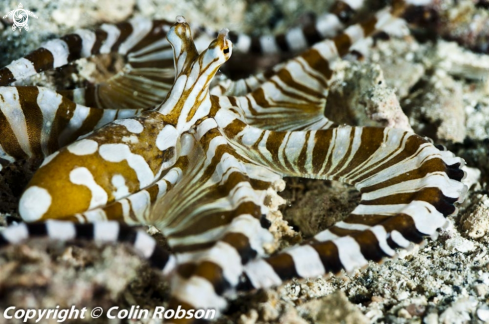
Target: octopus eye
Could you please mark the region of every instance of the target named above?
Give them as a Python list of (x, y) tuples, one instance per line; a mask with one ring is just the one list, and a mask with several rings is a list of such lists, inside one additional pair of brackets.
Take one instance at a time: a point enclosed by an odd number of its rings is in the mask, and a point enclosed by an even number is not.
[(229, 48), (225, 48), (223, 51), (224, 54), (228, 54), (229, 52)]

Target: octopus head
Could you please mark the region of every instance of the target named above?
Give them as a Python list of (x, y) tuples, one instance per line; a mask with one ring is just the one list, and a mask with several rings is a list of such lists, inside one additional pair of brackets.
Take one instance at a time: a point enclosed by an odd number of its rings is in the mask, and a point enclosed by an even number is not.
[(208, 60), (217, 60), (217, 63), (220, 65), (224, 63), (231, 57), (233, 44), (227, 37), (229, 30), (227, 29), (222, 29), (219, 33), (217, 38), (211, 42), (207, 49), (205, 53), (204, 60), (205, 60), (206, 56)]
[(190, 47), (195, 47), (192, 37), (190, 27), (183, 16), (176, 16), (176, 22), (170, 29), (167, 35), (168, 40), (175, 50), (175, 52), (179, 53), (187, 51)]
[(176, 22), (171, 28), (166, 37), (174, 49), (175, 64), (177, 76), (191, 70), (193, 65), (197, 62), (201, 71), (210, 68), (210, 70), (217, 72), (217, 69), (231, 57), (232, 51), (232, 42), (227, 37), (229, 30), (224, 28), (218, 33), (218, 37), (210, 43), (210, 45), (199, 55), (193, 40), (190, 27), (183, 16), (177, 16)]
[(177, 73), (177, 75), (188, 68), (189, 65), (198, 57), (198, 53), (192, 38), (191, 31), (190, 27), (183, 16), (176, 16), (176, 22), (170, 29), (167, 35), (167, 39), (172, 46), (174, 50), (174, 54), (175, 66)]

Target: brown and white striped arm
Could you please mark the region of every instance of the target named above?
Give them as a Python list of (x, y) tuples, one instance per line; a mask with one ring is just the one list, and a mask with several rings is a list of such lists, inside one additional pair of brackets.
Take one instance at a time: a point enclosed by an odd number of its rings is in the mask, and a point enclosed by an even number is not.
[(61, 147), (94, 130), (99, 128), (116, 119), (137, 116), (141, 114), (143, 110), (131, 109), (120, 110), (116, 109), (103, 109), (92, 108), (76, 104), (58, 93), (49, 89), (41, 87), (27, 86), (29, 87), (0, 87), (0, 137), (0, 165), (5, 165), (23, 159), (36, 159), (40, 161), (45, 157), (53, 153)]
[(115, 201), (104, 206), (92, 209), (80, 214), (73, 215), (75, 220), (82, 223), (112, 220), (117, 220), (126, 224), (132, 225), (145, 224), (154, 224), (158, 219), (152, 211), (152, 208), (155, 203), (164, 199), (171, 191), (184, 177), (188, 173), (188, 169), (192, 167), (196, 159), (196, 155), (193, 136), (184, 133), (180, 142), (180, 154), (174, 165), (166, 171), (161, 173), (160, 177), (151, 185), (123, 198), (117, 199)]
[(235, 289), (245, 264), (257, 256), (264, 256), (263, 244), (273, 242), (273, 237), (267, 230), (269, 223), (265, 217), (269, 210), (264, 203), (268, 193), (283, 185), (281, 177), (265, 168), (250, 162), (243, 161), (218, 130), (216, 122), (212, 119), (206, 119), (197, 128), (195, 136), (200, 148), (205, 154), (206, 158), (197, 165), (177, 186), (178, 191), (158, 201), (154, 211), (156, 215), (166, 215), (154, 223), (161, 229), (177, 259), (178, 265), (176, 272), (172, 279), (172, 302), (176, 305), (191, 305), (198, 308), (224, 308), (226, 304), (225, 293)]
[[(101, 207), (107, 206), (140, 190), (152, 185), (170, 168), (175, 164), (178, 157), (177, 145), (178, 139), (175, 127), (166, 123), (159, 112), (147, 112), (138, 117), (119, 119), (48, 156), (30, 181), (19, 202), (19, 212), (25, 221), (37, 221), (51, 219), (67, 219), (76, 220), (76, 215)], [(70, 198), (70, 203), (66, 204), (66, 197)], [(118, 219), (124, 215), (119, 215), (114, 219)]]
[[(358, 27), (363, 28), (365, 39), (380, 31), (395, 35), (402, 34), (404, 25), (399, 23), (403, 21), (400, 17), (403, 12), (404, 8), (412, 9), (418, 7), (418, 1), (410, 0), (396, 0), (392, 2), (395, 8), (391, 9), (392, 18), (380, 12), (372, 19), (356, 25), (344, 30), (352, 21), (351, 17), (356, 11), (364, 9), (365, 2), (352, 0), (347, 3), (340, 1), (335, 2), (332, 7), (333, 13), (338, 17), (333, 19), (328, 15), (323, 16), (331, 18), (326, 19), (331, 22), (340, 20), (344, 23), (341, 28), (331, 27), (333, 31), (321, 39), (332, 39), (334, 44), (333, 47), (339, 46), (344, 48), (337, 48), (336, 56), (340, 57), (347, 56), (351, 58), (365, 57), (364, 48), (354, 46), (363, 40), (361, 39), (351, 39), (350, 37)], [(284, 67), (284, 62), (271, 68), (264, 72), (241, 79), (232, 80), (222, 76), (222, 80), (216, 80), (216, 84), (211, 91), (211, 95), (222, 96), (244, 96), (257, 89), (274, 76)], [(331, 70), (333, 70), (333, 64), (336, 57), (331, 57)], [(269, 40), (268, 42), (276, 43), (278, 40)], [(318, 26), (319, 22), (315, 24), (317, 29), (323, 28)], [(352, 42), (352, 43), (345, 42), (349, 37)], [(375, 29), (371, 29), (373, 22)], [(309, 45), (316, 44), (319, 40)], [(433, 0), (427, 0), (424, 2), (430, 2)], [(324, 26), (329, 25), (325, 21)], [(379, 20), (376, 25), (375, 19)], [(272, 38), (268, 35), (268, 39)]]
[(40, 48), (22, 58), (15, 61), (0, 70), (0, 86), (5, 86), (15, 81), (21, 80), (44, 71), (60, 67), (77, 60), (99, 54), (118, 53), (122, 55), (127, 55), (131, 53), (137, 58), (139, 50), (145, 49), (146, 58), (143, 62), (149, 59), (148, 55), (150, 51), (159, 55), (161, 47), (169, 48), (168, 43), (164, 38), (171, 25), (168, 21), (160, 20), (152, 21), (144, 18), (136, 18), (129, 21), (114, 25), (110, 24), (104, 24), (98, 29), (94, 31), (83, 29), (79, 30), (74, 33), (43, 43)]
[(127, 243), (143, 258), (148, 261), (150, 265), (160, 271), (165, 277), (174, 271), (176, 263), (175, 257), (159, 247), (154, 239), (142, 230), (136, 230), (128, 226), (115, 222), (102, 222), (87, 224), (77, 224), (70, 222), (49, 220), (43, 223), (23, 223), (12, 226), (0, 232), (0, 248), (11, 245), (20, 244), (31, 238), (46, 238), (59, 241), (86, 240), (94, 240), (107, 243)]
[[(331, 6), (330, 11), (319, 16), (305, 26), (292, 28), (282, 34), (276, 35), (265, 35), (254, 37), (249, 36), (245, 34), (229, 33), (229, 39), (233, 42), (235, 52), (247, 54), (260, 54), (265, 55), (289, 53), (296, 53), (304, 50), (318, 42), (324, 39), (334, 37), (346, 27), (357, 12), (363, 8), (365, 4), (365, 0), (336, 0)], [(218, 34), (205, 28), (198, 28), (214, 38)]]
[[(251, 92), (243, 96), (218, 96), (219, 106), (238, 108), (240, 114), (248, 124), (265, 129), (278, 130), (302, 130), (325, 129), (336, 126), (324, 116), (324, 109), (336, 61), (349, 52), (351, 46), (387, 26), (396, 19), (387, 8), (365, 22), (348, 27), (345, 31), (331, 40), (325, 40), (317, 44), (302, 54), (288, 61), (282, 66), (266, 76), (260, 77), (252, 84), (258, 87)], [(262, 84), (258, 83), (263, 80), (267, 80)]]
[(384, 257), (394, 255), (394, 248), (399, 247), (405, 248), (409, 242), (419, 243), (424, 236), (434, 235), (435, 231), (445, 225), (445, 217), (456, 213), (455, 203), (463, 200), (467, 187), (461, 183), (464, 173), (461, 169), (464, 164), (463, 159), (456, 157), (450, 152), (438, 149), (429, 141), (415, 134), (397, 129), (343, 126), (333, 129), (313, 131), (279, 132), (258, 129), (247, 125), (229, 111), (221, 110), (216, 116), (216, 122), (238, 152), (257, 162), (280, 172), (284, 176), (303, 176), (320, 179), (331, 179), (353, 185), (361, 192), (361, 201), (349, 217), (316, 235), (314, 241), (269, 258), (253, 261), (245, 270), (250, 285), (255, 288), (272, 286), (294, 277), (313, 277), (330, 271), (337, 272), (342, 269), (349, 271), (367, 264), (367, 260), (379, 261)]

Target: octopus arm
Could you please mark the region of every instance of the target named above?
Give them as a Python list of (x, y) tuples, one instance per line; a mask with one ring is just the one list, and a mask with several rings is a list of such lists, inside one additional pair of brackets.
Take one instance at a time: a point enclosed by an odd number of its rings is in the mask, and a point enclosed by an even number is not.
[[(332, 82), (336, 62), (349, 52), (353, 45), (378, 31), (388, 27), (391, 22), (395, 21), (395, 17), (389, 8), (377, 13), (362, 23), (352, 25), (343, 32), (331, 39), (327, 39), (318, 43), (300, 55), (275, 68), (267, 73), (248, 78), (244, 82), (249, 82), (247, 93), (241, 96), (219, 96), (219, 106), (231, 106), (240, 111), (238, 112), (247, 123), (256, 127), (279, 131), (328, 129), (337, 126), (323, 115), (329, 88)], [(229, 86), (236, 88), (239, 82)]]
[(273, 243), (273, 237), (268, 230), (269, 222), (264, 218), (269, 210), (278, 207), (266, 205), (265, 201), (268, 194), (278, 186), (283, 186), (281, 178), (278, 174), (243, 158), (228, 144), (226, 139), (220, 132), (212, 119), (208, 119), (197, 127), (195, 138), (204, 157), (184, 178), (177, 186), (178, 188), (156, 204), (154, 214), (159, 216), (159, 221), (154, 223), (166, 236), (169, 244), (178, 261), (176, 275), (172, 277), (172, 303), (176, 305), (191, 305), (195, 308), (225, 308), (224, 293), (235, 290), (244, 265), (256, 257), (264, 255), (263, 244)]
[(79, 137), (102, 127), (118, 118), (126, 118), (141, 115), (142, 109), (98, 109), (77, 104), (59, 93), (44, 87), (26, 86), (18, 87), (0, 87), (0, 122), (2, 126), (0, 130), (0, 161), (3, 165), (19, 160), (30, 159), (36, 159), (40, 161), (65, 145), (73, 142)]
[(395, 248), (406, 248), (409, 242), (420, 243), (423, 237), (432, 235), (446, 224), (445, 217), (457, 213), (454, 203), (463, 201), (467, 188), (461, 181), (465, 175), (462, 169), (464, 161), (448, 151), (440, 150), (429, 141), (413, 133), (391, 128), (356, 127), (344, 126), (332, 129), (312, 131), (278, 132), (260, 129), (247, 125), (227, 110), (221, 110), (216, 116), (216, 121), (230, 143), (241, 154), (285, 176), (335, 180), (355, 186), (361, 193), (361, 202), (347, 218), (315, 236), (313, 240), (274, 256), (255, 260), (245, 268), (248, 287), (258, 288), (276, 285), (293, 277), (313, 277), (328, 272), (349, 271), (367, 264), (368, 260), (380, 261), (384, 257), (393, 257)]

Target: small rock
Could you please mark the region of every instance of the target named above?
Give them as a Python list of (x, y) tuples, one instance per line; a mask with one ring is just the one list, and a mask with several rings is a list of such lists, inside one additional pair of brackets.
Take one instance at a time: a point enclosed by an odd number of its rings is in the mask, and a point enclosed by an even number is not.
[(426, 307), (425, 305), (421, 305), (414, 303), (412, 303), (406, 307), (406, 309), (412, 317), (413, 316), (420, 316), (424, 314), (426, 309)]
[(97, 0), (97, 7), (101, 20), (111, 23), (116, 23), (125, 20), (133, 14), (134, 8), (136, 4), (136, 0), (131, 0), (119, 1), (115, 2), (111, 0)]
[(430, 313), (423, 319), (423, 323), (426, 324), (438, 324), (439, 322), (438, 320), (439, 318), (437, 313)]
[(381, 303), (384, 301), (384, 298), (380, 296), (372, 296), (371, 300), (372, 302)]
[(395, 89), (385, 86), (384, 82), (366, 91), (363, 95), (361, 103), (365, 105), (365, 110), (368, 117), (374, 121), (379, 122), (382, 126), (398, 128), (408, 131), (412, 131), (408, 118), (403, 112), (395, 93)]
[(487, 323), (488, 321), (489, 323), (489, 306), (485, 305), (477, 310), (477, 315), (479, 319)]
[(449, 250), (455, 250), (460, 252), (465, 253), (472, 251), (475, 249), (475, 244), (472, 242), (468, 240), (461, 237), (453, 237), (455, 238), (448, 239), (445, 243), (446, 248)]
[(439, 319), (439, 323), (444, 324), (451, 324), (460, 323), (460, 324), (468, 322), (470, 320), (470, 316), (469, 313), (465, 312), (457, 312), (452, 308), (448, 308), (448, 309), (444, 311), (441, 315)]
[[(467, 137), (476, 140), (483, 140), (488, 137), (489, 129), (489, 103), (486, 98), (487, 97), (488, 90), (482, 90), (473, 92), (474, 101), (468, 103), (465, 107), (465, 112), (467, 120), (466, 124), (467, 126)], [(489, 88), (489, 82), (486, 81), (486, 88)]]
[(317, 300), (314, 300), (301, 306), (302, 309), (307, 309), (311, 317), (313, 323), (341, 324), (366, 324), (370, 322), (368, 318), (354, 305), (349, 301), (344, 292), (339, 291)]
[(392, 127), (399, 128), (409, 131), (412, 131), (408, 118), (404, 113), (400, 105), (394, 88), (388, 87), (383, 75), (383, 71), (378, 64), (368, 64), (350, 63), (342, 62), (333, 84), (329, 93), (325, 112), (327, 117), (339, 123), (344, 123), (352, 125)]
[(296, 243), (301, 240), (300, 234), (294, 231), (287, 221), (283, 219), (283, 214), (279, 211), (269, 211), (266, 217), (271, 223), (269, 230), (273, 235), (275, 239), (273, 243), (268, 243), (264, 244), (264, 248), (266, 252), (270, 254), (279, 248), (280, 244), (286, 245), (290, 243), (292, 244)]
[(474, 290), (479, 297), (484, 297), (489, 291), (489, 287), (487, 285), (483, 284), (478, 284), (478, 285), (473, 286)]
[(469, 237), (473, 239), (478, 239), (486, 237), (489, 232), (489, 197), (485, 195), (481, 197), (478, 197), (480, 200), (474, 204), (474, 207), (470, 208), (467, 213), (461, 216), (461, 226), (464, 234)]
[(289, 305), (285, 307), (285, 310), (283, 316), (282, 314), (279, 321), (280, 323), (301, 324), (307, 324), (308, 322), (302, 318), (301, 317), (298, 313), (295, 307)]
[(384, 316), (384, 313), (379, 309), (373, 309), (369, 311), (364, 315), (369, 319), (370, 319), (370, 322), (375, 322), (375, 320)]
[(465, 49), (454, 42), (441, 41), (437, 43), (437, 55), (440, 60), (439, 67), (443, 69), (448, 73), (452, 75), (474, 80), (479, 80), (483, 78), (487, 78), (489, 75), (489, 56), (477, 54)]
[(425, 77), (413, 87), (413, 91), (409, 95), (404, 101), (403, 107), (410, 120), (410, 123), (416, 133), (427, 136), (436, 141), (444, 141), (462, 142), (466, 136), (465, 113), (463, 99), (463, 93), (461, 85), (448, 75), (440, 70), (437, 70), (435, 74), (429, 77)]
[(399, 310), (397, 314), (400, 318), (404, 318), (408, 319), (412, 318), (411, 314), (404, 308), (403, 308)]
[[(312, 188), (299, 197), (290, 208), (286, 209), (285, 215), (285, 219), (289, 220), (299, 228), (304, 236), (312, 236), (321, 231), (331, 226), (337, 221), (341, 220), (348, 215), (355, 206), (358, 195), (356, 191), (351, 192), (351, 187), (333, 182), (329, 185), (322, 183), (316, 188)], [(307, 186), (308, 182), (303, 183)]]
[(401, 293), (400, 291), (396, 297), (397, 300), (401, 301), (406, 299), (409, 298), (410, 294), (408, 291), (401, 291)]
[(261, 303), (258, 305), (259, 317), (265, 321), (269, 321), (277, 319), (280, 316), (279, 311), (277, 308), (279, 297), (276, 291), (270, 290), (266, 290), (265, 293), (266, 302), (265, 303)]
[(301, 291), (301, 285), (294, 281), (289, 284), (286, 284), (285, 289), (284, 287), (285, 292), (283, 296), (284, 297), (287, 299), (294, 300), (298, 299)]
[(422, 61), (427, 55), (426, 50), (426, 46), (416, 43), (410, 36), (399, 38), (392, 38), (388, 41), (382, 42), (378, 42), (375, 47), (371, 49), (372, 53), (370, 57), (371, 61), (379, 64), (384, 72), (384, 75), (388, 86), (395, 88), (397, 93), (400, 98), (406, 97), (411, 89), (427, 71)]
[(441, 314), (439, 322), (443, 324), (456, 324), (460, 323), (460, 324), (469, 322), (471, 318), (471, 313), (475, 311), (478, 301), (473, 297), (462, 297), (453, 302), (451, 306)]
[(255, 324), (258, 319), (258, 312), (254, 309), (253, 309), (248, 312), (249, 313), (243, 314), (241, 315), (238, 320), (238, 324)]

